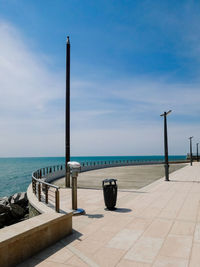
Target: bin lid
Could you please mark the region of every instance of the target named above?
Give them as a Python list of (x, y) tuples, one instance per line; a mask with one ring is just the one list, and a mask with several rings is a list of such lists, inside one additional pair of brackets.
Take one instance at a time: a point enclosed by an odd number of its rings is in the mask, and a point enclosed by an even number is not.
[(115, 182), (118, 180), (114, 178), (108, 178), (102, 181), (105, 183), (106, 183), (109, 182), (107, 183)]

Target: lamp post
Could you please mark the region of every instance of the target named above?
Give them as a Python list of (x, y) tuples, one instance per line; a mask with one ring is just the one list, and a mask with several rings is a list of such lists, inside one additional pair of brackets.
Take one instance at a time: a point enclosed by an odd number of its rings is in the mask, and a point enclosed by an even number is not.
[(193, 136), (191, 137), (189, 137), (190, 143), (190, 165), (192, 166), (193, 161), (192, 158), (192, 140)]
[(164, 118), (164, 145), (165, 161), (165, 181), (169, 181), (169, 171), (168, 156), (168, 144), (167, 129), (167, 116), (170, 112), (171, 113), (172, 110), (167, 111), (169, 112), (165, 112), (159, 116), (163, 116)]
[(65, 177), (66, 175), (65, 181), (65, 185), (66, 187), (70, 187), (70, 171), (67, 164), (70, 160), (70, 43), (69, 36), (67, 36), (66, 49), (66, 101), (65, 128), (65, 162), (66, 170)]
[(199, 161), (198, 154), (198, 147), (199, 143), (196, 144), (197, 150), (197, 163)]

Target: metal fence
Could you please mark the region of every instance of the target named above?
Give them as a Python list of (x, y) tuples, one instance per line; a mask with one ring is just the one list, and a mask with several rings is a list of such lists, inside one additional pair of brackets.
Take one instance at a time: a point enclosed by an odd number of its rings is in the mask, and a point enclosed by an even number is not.
[(38, 201), (42, 201), (46, 203), (47, 204), (49, 204), (49, 202), (55, 206), (56, 213), (60, 211), (60, 200), (59, 191), (60, 187), (49, 183), (45, 181), (45, 175), (55, 172), (56, 172), (63, 169), (63, 165), (56, 165), (58, 166), (47, 167), (40, 169), (32, 173), (32, 188), (33, 192), (36, 196), (38, 199)]
[[(55, 205), (55, 209), (58, 213), (60, 208), (59, 191), (60, 187), (50, 183), (53, 181), (60, 178), (65, 177), (66, 173), (66, 167), (63, 163), (62, 165), (56, 165), (42, 168), (32, 173), (32, 186), (33, 192), (37, 197), (39, 201), (43, 201), (48, 205), (49, 201)], [(142, 160), (144, 161), (138, 160), (110, 160), (108, 161), (88, 161), (80, 162), (81, 166), (81, 172), (104, 168), (114, 167), (127, 166), (141, 165), (160, 164), (164, 164), (163, 160)], [(178, 160), (176, 161), (171, 161), (168, 163), (185, 163), (189, 160)]]

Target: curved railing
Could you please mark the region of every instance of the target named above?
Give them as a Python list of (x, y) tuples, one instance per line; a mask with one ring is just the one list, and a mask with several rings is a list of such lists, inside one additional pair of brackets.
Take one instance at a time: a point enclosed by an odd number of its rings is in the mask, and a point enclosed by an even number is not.
[(45, 175), (49, 174), (50, 173), (58, 171), (59, 169), (61, 170), (63, 169), (63, 165), (59, 165), (51, 167), (46, 167), (38, 170), (32, 173), (32, 188), (33, 192), (36, 196), (38, 199), (38, 201), (42, 201), (46, 203), (47, 204), (49, 204), (49, 200), (51, 204), (55, 205), (55, 209), (57, 213), (58, 212), (60, 211), (60, 206), (59, 191), (60, 187), (52, 184), (45, 181)]
[[(32, 177), (32, 186), (33, 192), (37, 197), (39, 201), (44, 201), (47, 205), (50, 201), (55, 204), (55, 211), (59, 212), (60, 203), (59, 202), (59, 190), (61, 188), (50, 183), (57, 179), (64, 177), (66, 173), (66, 166), (63, 164), (60, 165), (57, 165), (45, 167), (33, 172)], [(81, 166), (81, 172), (104, 168), (124, 166), (142, 165), (159, 164), (164, 164), (164, 160), (142, 160), (144, 161), (136, 160), (110, 160), (106, 161), (90, 161), (80, 162)], [(181, 160), (177, 161), (171, 161), (168, 163), (183, 163), (190, 162), (187, 160)]]

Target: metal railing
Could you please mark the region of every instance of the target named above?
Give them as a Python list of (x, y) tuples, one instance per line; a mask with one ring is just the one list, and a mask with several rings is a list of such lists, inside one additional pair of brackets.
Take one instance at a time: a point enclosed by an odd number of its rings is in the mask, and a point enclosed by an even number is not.
[(87, 166), (93, 166), (110, 165), (114, 165), (112, 164), (117, 165), (124, 165), (126, 166), (127, 164), (130, 165), (142, 164), (153, 163), (162, 163), (165, 161), (160, 159), (158, 160), (114, 160), (98, 161), (85, 161), (80, 163), (82, 167)]
[[(62, 165), (56, 165), (42, 168), (32, 173), (32, 188), (33, 192), (37, 197), (39, 201), (42, 201), (48, 204), (50, 200), (50, 204), (54, 203), (56, 212), (59, 212), (60, 207), (59, 192), (60, 187), (52, 184), (50, 182), (65, 176), (66, 172), (66, 167), (63, 163)], [(144, 161), (138, 160), (105, 160), (103, 161), (87, 161), (81, 162), (81, 172), (87, 171), (104, 168), (123, 166), (143, 165), (154, 164), (162, 164), (165, 162), (162, 160), (142, 160)], [(171, 161), (168, 163), (181, 163), (188, 162), (188, 160), (179, 160), (175, 161)]]
[(45, 182), (45, 175), (61, 170), (66, 167), (63, 165), (58, 165), (56, 166), (46, 167), (38, 170), (32, 173), (32, 188), (33, 192), (41, 203), (41, 200), (47, 204), (51, 203), (51, 204), (55, 205), (55, 209), (57, 213), (58, 212), (60, 211), (60, 200), (59, 191), (60, 187), (49, 183), (47, 182)]

